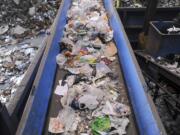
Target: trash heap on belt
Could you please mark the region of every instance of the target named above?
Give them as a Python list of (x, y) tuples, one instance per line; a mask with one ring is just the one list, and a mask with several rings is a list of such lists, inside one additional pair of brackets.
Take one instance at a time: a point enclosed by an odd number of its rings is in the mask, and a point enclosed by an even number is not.
[(119, 81), (118, 74), (121, 71), (116, 70), (114, 64), (118, 64), (116, 45), (113, 40), (113, 32), (109, 25), (107, 14), (104, 8), (102, 0), (73, 0), (72, 5), (67, 14), (67, 23), (64, 30), (64, 35), (60, 44), (60, 54), (57, 55), (56, 60), (60, 69), (69, 73), (61, 80), (59, 80), (59, 84), (56, 86), (54, 94), (61, 96), (60, 100), (63, 108), (62, 108), (57, 117), (50, 118), (49, 127), (49, 132), (54, 133), (64, 133), (64, 135), (116, 135), (122, 135), (126, 134), (126, 129), (129, 123), (130, 107), (121, 100), (120, 99), (120, 89), (122, 89), (122, 85)]
[[(52, 24), (54, 19), (61, 0), (48, 0), (44, 2), (40, 0), (0, 0), (0, 58), (0, 99), (1, 103), (7, 104), (17, 90), (30, 64), (35, 56), (37, 52), (38, 48), (40, 48), (42, 44), (42, 38), (39, 38), (39, 36), (42, 37), (42, 34), (46, 35), (46, 31), (50, 26)], [(34, 42), (35, 40), (41, 40), (35, 43)]]

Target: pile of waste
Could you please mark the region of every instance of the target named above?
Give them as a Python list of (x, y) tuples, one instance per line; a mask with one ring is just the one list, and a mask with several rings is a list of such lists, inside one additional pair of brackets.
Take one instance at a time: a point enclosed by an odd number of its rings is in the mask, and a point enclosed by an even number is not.
[[(62, 0), (49, 0), (45, 1), (37, 0), (32, 0), (34, 1), (28, 0), (25, 1), (21, 0), (1, 0), (0, 3), (0, 61), (0, 99), (1, 103), (7, 104), (17, 90), (29, 66), (36, 54), (39, 48), (41, 48), (42, 42), (42, 35), (48, 34), (48, 30), (54, 19), (61, 1)], [(38, 44), (30, 41), (39, 40)]]
[[(176, 75), (180, 76), (180, 66), (179, 68), (180, 60), (180, 55), (176, 54), (172, 54), (165, 56), (164, 57), (160, 56), (156, 58), (148, 54), (144, 51), (138, 51), (137, 55), (140, 63), (141, 61), (140, 58), (146, 58), (142, 61), (149, 63), (148, 61), (150, 61), (154, 63), (155, 64), (147, 64), (147, 68), (142, 68), (144, 77), (147, 85), (148, 92), (152, 97), (154, 103), (161, 119), (163, 125), (168, 135), (179, 135), (180, 133), (179, 127), (180, 123), (180, 114), (178, 110), (180, 109), (179, 102), (180, 101), (179, 90), (176, 85), (175, 86), (172, 79), (172, 82), (168, 81), (171, 78), (167, 78), (167, 75), (162, 76), (164, 75), (162, 73), (166, 74), (160, 69), (166, 69)], [(162, 67), (158, 68), (157, 67), (153, 65), (156, 64)], [(150, 71), (146, 71), (146, 69), (150, 69)], [(152, 73), (150, 72), (153, 71)]]
[(178, 0), (159, 0), (158, 6), (161, 7), (176, 7), (180, 6), (180, 1)]
[[(132, 7), (136, 8), (145, 7), (148, 5), (148, 0), (114, 0), (115, 2), (115, 7), (119, 8), (120, 7)], [(180, 6), (180, 1), (178, 0), (159, 0), (158, 3), (158, 7), (176, 7)]]
[(114, 3), (116, 8), (123, 7), (129, 7), (138, 8), (143, 7), (145, 2), (144, 2), (137, 0), (114, 0)]
[(160, 57), (160, 56), (155, 59), (157, 60), (155, 60), (158, 64), (172, 72), (176, 74), (176, 75), (180, 75), (180, 55), (177, 54), (177, 55), (172, 54), (174, 55), (169, 55), (166, 57)]
[(180, 55), (178, 54), (170, 54), (165, 57), (160, 56), (156, 58), (153, 57), (147, 54), (145, 54), (146, 57), (152, 61), (157, 63), (159, 65), (173, 73), (180, 76)]
[[(175, 98), (178, 102), (179, 100), (178, 95), (173, 88), (169, 87), (165, 82), (158, 83), (158, 85), (157, 86), (157, 82), (153, 82), (152, 80), (147, 77), (145, 77), (146, 82), (148, 87), (148, 92), (150, 93), (154, 100), (154, 102), (156, 106), (160, 116), (162, 122), (168, 135), (179, 135), (180, 133), (179, 129), (180, 119), (180, 115), (174, 116), (179, 113), (175, 110), (178, 109), (179, 109), (174, 102)], [(168, 100), (172, 105), (173, 106), (169, 107), (169, 103), (165, 100)], [(165, 88), (168, 92), (168, 95), (164, 90)], [(172, 99), (174, 96), (174, 100)], [(162, 87), (159, 87), (160, 86)], [(171, 95), (173, 96), (170, 96)]]
[(5, 40), (10, 39), (8, 38), (18, 39), (26, 37), (32, 37), (40, 34), (41, 33), (46, 31), (52, 23), (56, 15), (57, 10), (59, 7), (61, 0), (47, 0), (47, 2), (33, 2), (29, 0), (25, 1), (21, 0), (1, 0), (0, 3), (0, 33), (1, 37), (0, 40), (0, 44), (4, 44)]
[(60, 54), (57, 55), (56, 60), (60, 69), (67, 73), (59, 82), (55, 89), (54, 94), (59, 96), (60, 98), (62, 108), (57, 117), (50, 117), (48, 132), (53, 133), (63, 133), (66, 135), (114, 135), (121, 135), (125, 134), (130, 121), (129, 116), (131, 113), (128, 103), (124, 103), (124, 97), (120, 92), (123, 88), (121, 83), (119, 81), (118, 71), (114, 64), (118, 64), (116, 45), (113, 40), (113, 32), (109, 25), (107, 14), (104, 8), (102, 0), (73, 0), (72, 5), (67, 14), (67, 23), (64, 30), (64, 35), (60, 44)]
[(8, 103), (12, 95), (13, 94), (17, 91), (18, 87), (20, 84), (25, 74), (27, 69), (34, 57), (38, 49), (39, 48), (35, 46), (31, 46), (33, 45), (29, 43), (26, 43), (22, 44), (15, 45), (1, 46), (0, 49), (0, 73), (1, 71), (0, 80), (0, 99), (1, 103)]

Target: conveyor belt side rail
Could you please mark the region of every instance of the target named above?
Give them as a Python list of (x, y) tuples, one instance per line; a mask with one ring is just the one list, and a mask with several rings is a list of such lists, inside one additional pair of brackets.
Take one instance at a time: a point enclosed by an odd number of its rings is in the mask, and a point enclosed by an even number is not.
[(134, 63), (132, 53), (130, 53), (130, 44), (128, 39), (126, 35), (121, 21), (118, 16), (117, 12), (114, 9), (111, 1), (109, 0), (104, 0), (105, 4), (105, 7), (109, 14), (110, 18), (110, 24), (112, 28), (114, 31), (114, 37), (118, 50), (119, 59), (123, 70), (124, 78), (125, 76), (125, 81), (127, 85), (128, 91), (135, 115), (138, 127), (141, 135), (159, 135), (162, 133), (161, 132), (154, 117), (144, 89), (141, 81), (139, 77), (139, 74)]

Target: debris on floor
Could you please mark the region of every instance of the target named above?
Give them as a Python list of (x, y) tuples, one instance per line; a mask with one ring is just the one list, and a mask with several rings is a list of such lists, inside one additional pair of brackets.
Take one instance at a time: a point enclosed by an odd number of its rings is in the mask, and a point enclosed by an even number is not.
[(162, 7), (175, 7), (180, 6), (180, 1), (178, 0), (159, 0), (159, 5), (157, 6)]
[(180, 55), (176, 54), (175, 55), (173, 54), (174, 55), (169, 55), (165, 57), (159, 57), (161, 56), (157, 57), (156, 62), (163, 67), (172, 72), (176, 74), (176, 75), (180, 75)]
[(156, 58), (153, 57), (147, 54), (145, 54), (146, 57), (152, 61), (155, 62), (162, 67), (175, 74), (179, 76), (180, 76), (180, 55), (178, 54), (170, 54), (165, 57), (160, 56)]
[[(157, 106), (160, 117), (168, 135), (179, 135), (180, 133), (179, 126), (180, 122), (179, 111), (177, 111), (180, 107), (176, 105), (179, 105), (178, 101), (180, 101), (179, 99), (180, 99), (177, 92), (174, 92), (177, 90), (178, 92), (178, 89), (175, 89), (169, 86), (170, 85), (166, 83), (161, 80), (160, 81), (160, 82), (155, 81), (151, 79), (146, 76), (145, 75), (145, 79), (148, 87), (148, 91), (151, 95), (153, 98), (156, 106)], [(170, 106), (171, 105), (173, 106)]]
[(3, 103), (7, 103), (10, 99), (13, 93), (16, 92), (17, 89), (20, 84), (20, 83), (24, 76), (28, 67), (32, 61), (36, 53), (37, 53), (38, 47), (34, 46), (33, 46), (29, 43), (23, 44), (12, 45), (2, 46), (0, 48), (0, 67), (1, 71), (0, 88), (0, 101)]
[(43, 32), (45, 32), (53, 22), (60, 4), (61, 0), (47, 0), (47, 2), (44, 2), (40, 0), (34, 0), (34, 2), (30, 0), (22, 1), (24, 0), (18, 0), (20, 4), (17, 4), (17, 0), (16, 1), (16, 2), (12, 0), (1, 0), (0, 3), (0, 11), (1, 9), (0, 16), (0, 35), (9, 36), (13, 38), (17, 37), (22, 39), (26, 37), (26, 38), (36, 36)]
[(139, 2), (141, 1), (133, 0), (114, 0), (115, 2), (115, 7), (119, 8), (120, 7), (131, 7), (138, 8), (143, 7), (143, 5), (144, 3)]
[(129, 116), (131, 112), (130, 108), (127, 102), (125, 102), (121, 96), (120, 90), (122, 89), (122, 83), (119, 82), (116, 68), (118, 59), (117, 58), (117, 49), (113, 39), (113, 30), (109, 27), (108, 16), (104, 8), (102, 0), (73, 0), (72, 5), (68, 12), (67, 19), (67, 23), (64, 30), (64, 35), (59, 45), (61, 49), (59, 54), (56, 57), (56, 61), (59, 67), (59, 69), (65, 72), (65, 74), (55, 88), (54, 94), (59, 95), (62, 108), (56, 118), (50, 118), (49, 127), (49, 132), (53, 133), (62, 132), (66, 135), (76, 135), (74, 134), (83, 135), (122, 135), (126, 134), (126, 131), (129, 124)]
[[(119, 8), (120, 7), (130, 7), (137, 8), (146, 7), (148, 3), (148, 0), (114, 0), (114, 3), (115, 7)], [(158, 7), (176, 7), (180, 6), (180, 1), (178, 0), (159, 0), (158, 5)]]
[(159, 64), (163, 67), (172, 72), (176, 74), (176, 75), (180, 75), (180, 68), (179, 64), (180, 66), (179, 60), (180, 56), (178, 55), (174, 55), (174, 59), (170, 60), (167, 59), (162, 57), (158, 57), (157, 61), (158, 63)]
[[(61, 0), (46, 0), (48, 1), (35, 0), (31, 1), (31, 0), (22, 1), (24, 0), (1, 0), (0, 3), (0, 43), (0, 101), (5, 104), (9, 102), (11, 98), (17, 90), (30, 64), (33, 60), (35, 56), (42, 44), (43, 39), (42, 38), (47, 32), (55, 17), (60, 4)], [(39, 42), (34, 43), (37, 39)]]

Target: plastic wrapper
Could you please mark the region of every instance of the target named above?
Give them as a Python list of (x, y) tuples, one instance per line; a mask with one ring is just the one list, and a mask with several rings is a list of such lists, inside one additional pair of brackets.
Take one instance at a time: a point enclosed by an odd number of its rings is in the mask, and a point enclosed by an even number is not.
[(59, 116), (58, 117), (60, 121), (64, 126), (64, 132), (73, 131), (75, 131), (77, 126), (77, 124), (80, 119), (75, 113), (75, 111), (71, 108), (67, 106), (67, 108), (66, 106), (63, 110), (59, 112)]
[(49, 127), (48, 131), (52, 133), (56, 133), (55, 134), (59, 133), (63, 133), (64, 131), (64, 125), (61, 123), (59, 118), (50, 118)]
[(96, 96), (91, 96), (93, 95), (84, 94), (86, 95), (81, 96), (78, 101), (79, 103), (79, 107), (80, 109), (84, 109), (88, 108), (88, 109), (92, 110), (96, 108), (97, 108), (97, 107), (99, 103), (97, 100)]
[(129, 123), (130, 122), (128, 118), (122, 118), (110, 117), (111, 123), (111, 127), (115, 128), (116, 129), (108, 133), (110, 135), (119, 134), (117, 135), (122, 135), (126, 134), (126, 129)]
[(97, 63), (96, 66), (96, 77), (100, 78), (100, 77), (104, 76), (108, 73), (112, 72), (108, 66), (103, 63)]
[(112, 42), (111, 42), (107, 44), (107, 47), (106, 45), (104, 49), (103, 47), (103, 50), (104, 56), (109, 57), (111, 57), (115, 55), (116, 53), (117, 55), (117, 49), (114, 43)]
[(62, 80), (59, 81), (59, 85), (57, 85), (57, 86), (54, 93), (57, 95), (62, 96), (67, 95), (68, 90), (68, 86), (66, 83), (63, 87), (62, 84)]
[(58, 65), (62, 68), (66, 62), (67, 60), (67, 59), (64, 55), (60, 54), (59, 53), (56, 57), (56, 61)]
[(92, 128), (93, 135), (99, 135), (99, 133), (104, 132), (108, 132), (110, 130), (111, 126), (110, 118), (107, 116), (103, 116), (105, 117), (97, 117), (91, 124), (91, 130)]

